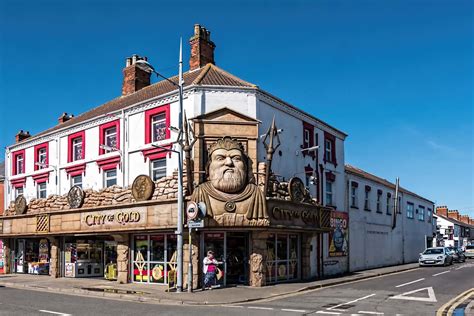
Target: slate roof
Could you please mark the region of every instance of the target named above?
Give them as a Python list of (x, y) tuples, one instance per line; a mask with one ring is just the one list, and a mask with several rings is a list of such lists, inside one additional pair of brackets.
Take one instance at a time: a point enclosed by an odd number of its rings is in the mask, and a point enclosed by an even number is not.
[[(391, 189), (395, 190), (396, 185), (392, 183), (387, 180), (374, 175), (363, 170), (348, 164), (346, 164), (345, 167), (345, 171), (378, 183), (391, 188)], [(409, 194), (428, 202), (432, 204), (434, 204), (435, 203), (419, 195), (408, 190), (403, 188), (400, 186), (399, 190), (402, 192)]]

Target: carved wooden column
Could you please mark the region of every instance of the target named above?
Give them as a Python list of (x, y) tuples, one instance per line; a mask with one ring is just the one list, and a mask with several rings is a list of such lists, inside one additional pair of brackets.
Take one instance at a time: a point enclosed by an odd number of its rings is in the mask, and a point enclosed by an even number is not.
[(128, 283), (129, 281), (129, 248), (130, 250), (129, 243), (130, 245), (129, 238), (129, 234), (121, 234), (119, 235), (115, 235), (113, 236), (117, 243), (117, 282), (121, 284)]
[(50, 237), (48, 238), (50, 245), (50, 257), (49, 272), (50, 276), (54, 278), (58, 278), (60, 275), (59, 261), (60, 253), (59, 238), (57, 237)]
[(250, 266), (249, 273), (249, 286), (260, 287), (266, 285), (266, 268), (265, 264), (266, 254), (266, 240), (268, 236), (268, 232), (259, 232), (256, 231), (252, 232), (251, 245), (251, 251), (249, 265)]

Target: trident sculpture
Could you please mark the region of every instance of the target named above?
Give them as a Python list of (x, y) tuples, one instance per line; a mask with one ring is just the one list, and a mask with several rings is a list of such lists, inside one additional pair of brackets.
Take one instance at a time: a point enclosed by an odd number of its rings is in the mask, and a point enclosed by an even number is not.
[(272, 123), (264, 137), (263, 142), (264, 146), (266, 150), (266, 164), (265, 175), (264, 192), (265, 196), (267, 195), (271, 166), (273, 155), (276, 150), (281, 144), (279, 137), (279, 132), (276, 126), (275, 121), (275, 117), (273, 117)]

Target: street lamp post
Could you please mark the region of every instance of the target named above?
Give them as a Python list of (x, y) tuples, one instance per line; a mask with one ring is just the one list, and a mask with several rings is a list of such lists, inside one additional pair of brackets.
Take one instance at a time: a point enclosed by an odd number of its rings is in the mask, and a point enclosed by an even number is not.
[(182, 292), (183, 278), (183, 203), (183, 163), (182, 159), (183, 155), (182, 135), (183, 117), (183, 83), (184, 83), (182, 75), (182, 41), (180, 38), (179, 65), (179, 73), (178, 84), (158, 73), (151, 64), (144, 60), (138, 60), (136, 63), (142, 66), (145, 71), (153, 72), (158, 76), (178, 87), (179, 103), (179, 115), (178, 124), (180, 132), (179, 131), (177, 142), (178, 146), (178, 150), (171, 150), (167, 148), (167, 150), (174, 152), (178, 154), (178, 205), (177, 228), (175, 232), (177, 236), (177, 283), (176, 288), (177, 292)]

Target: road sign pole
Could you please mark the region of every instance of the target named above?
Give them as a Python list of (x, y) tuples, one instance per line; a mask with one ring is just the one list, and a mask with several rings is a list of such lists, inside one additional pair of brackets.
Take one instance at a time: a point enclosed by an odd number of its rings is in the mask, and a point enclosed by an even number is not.
[(188, 273), (188, 292), (191, 293), (192, 293), (193, 289), (193, 270), (192, 261), (193, 257), (192, 250), (192, 227), (189, 226), (189, 224), (188, 223), (189, 232), (189, 254)]

